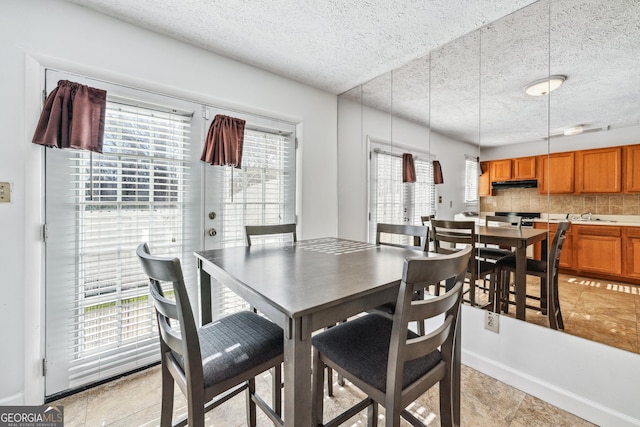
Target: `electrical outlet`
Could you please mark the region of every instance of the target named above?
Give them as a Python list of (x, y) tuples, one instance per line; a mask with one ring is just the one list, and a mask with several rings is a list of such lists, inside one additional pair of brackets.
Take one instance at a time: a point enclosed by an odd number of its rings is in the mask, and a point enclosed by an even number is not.
[(499, 314), (494, 312), (489, 311), (485, 311), (485, 326), (484, 324), (485, 329), (495, 332), (495, 333), (499, 333)]
[(11, 186), (9, 182), (0, 182), (0, 203), (10, 203), (11, 201)]

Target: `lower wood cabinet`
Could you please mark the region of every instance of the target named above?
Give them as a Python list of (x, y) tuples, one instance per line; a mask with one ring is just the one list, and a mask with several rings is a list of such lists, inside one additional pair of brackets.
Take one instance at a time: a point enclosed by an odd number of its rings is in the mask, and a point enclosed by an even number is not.
[(625, 243), (624, 247), (625, 251), (623, 266), (624, 275), (629, 278), (640, 279), (640, 227), (624, 227), (623, 232), (623, 239)]
[(613, 226), (577, 225), (572, 224), (574, 240), (574, 263), (573, 268), (581, 272), (590, 273), (588, 272), (607, 274), (619, 276), (622, 274), (622, 227)]

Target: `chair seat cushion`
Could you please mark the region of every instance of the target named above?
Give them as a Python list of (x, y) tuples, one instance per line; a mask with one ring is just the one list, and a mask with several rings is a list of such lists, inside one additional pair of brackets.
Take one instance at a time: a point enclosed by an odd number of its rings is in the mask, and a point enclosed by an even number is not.
[[(541, 274), (547, 272), (547, 261), (542, 260), (538, 260), (527, 258), (527, 264), (526, 269), (528, 273), (532, 274), (539, 273)], [(509, 255), (511, 256), (504, 257), (500, 259), (496, 262), (496, 266), (499, 266), (506, 269), (515, 270), (516, 266), (516, 259), (515, 255)]]
[[(387, 368), (392, 324), (392, 320), (377, 314), (369, 314), (331, 328), (324, 332), (313, 337), (312, 341), (314, 346), (326, 357), (345, 369), (357, 378), (369, 384), (382, 392), (386, 392)], [(438, 364), (441, 359), (440, 352), (436, 350), (424, 357), (405, 363), (403, 381), (403, 388), (411, 384)], [(408, 336), (412, 339), (419, 336), (409, 330)]]
[[(222, 382), (249, 370), (283, 354), (283, 333), (282, 329), (268, 320), (250, 311), (243, 311), (226, 316), (198, 329), (203, 364), (204, 386), (208, 387)], [(183, 357), (177, 356), (178, 362), (183, 365)]]

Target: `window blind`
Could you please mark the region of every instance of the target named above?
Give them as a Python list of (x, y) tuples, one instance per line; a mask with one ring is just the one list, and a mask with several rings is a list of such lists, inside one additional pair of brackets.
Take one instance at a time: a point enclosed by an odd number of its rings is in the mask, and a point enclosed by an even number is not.
[(478, 158), (473, 156), (465, 155), (465, 191), (464, 193), (465, 203), (477, 203), (479, 200), (478, 191), (479, 169), (479, 163)]
[[(268, 131), (245, 128), (243, 151), (242, 169), (227, 167), (216, 167), (211, 171), (215, 174), (216, 188), (210, 192), (215, 196), (215, 205), (220, 207), (222, 214), (221, 228), (216, 236), (221, 247), (242, 246), (246, 245), (244, 225), (269, 225), (295, 222), (295, 139), (293, 135), (294, 127), (291, 125), (291, 132)], [(213, 308), (214, 316), (227, 314), (247, 307), (247, 303), (224, 286), (217, 286), (218, 297)], [(257, 236), (252, 243), (259, 244), (283, 240), (282, 236)]]
[[(378, 146), (371, 151), (370, 204), (371, 217), (369, 234), (371, 241), (375, 241), (376, 223), (383, 223), (421, 225), (421, 216), (435, 214), (435, 186), (433, 182), (432, 156), (428, 154), (413, 152), (416, 172), (416, 183), (402, 183), (402, 159), (401, 155), (385, 152)], [(403, 241), (404, 237), (396, 236), (394, 243), (409, 244)]]
[[(48, 234), (46, 248), (47, 329), (46, 352), (48, 371), (46, 382), (47, 395), (74, 388), (144, 366), (159, 359), (158, 338), (154, 311), (148, 293), (148, 281), (134, 252), (139, 243), (148, 242), (154, 254), (184, 259), (197, 243), (189, 225), (193, 215), (190, 199), (192, 190), (191, 158), (191, 113), (151, 107), (118, 99), (107, 101), (103, 154), (75, 150), (46, 150), (46, 213)], [(185, 268), (186, 282), (195, 281), (195, 269)]]

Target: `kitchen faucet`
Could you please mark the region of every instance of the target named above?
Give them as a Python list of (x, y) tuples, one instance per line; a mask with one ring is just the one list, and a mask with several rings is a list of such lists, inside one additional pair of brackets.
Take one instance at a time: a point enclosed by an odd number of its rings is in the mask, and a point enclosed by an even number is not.
[(592, 213), (590, 212), (585, 212), (587, 213), (582, 213), (580, 216), (580, 218), (584, 218), (585, 215), (587, 215), (587, 220), (590, 221), (592, 220)]

